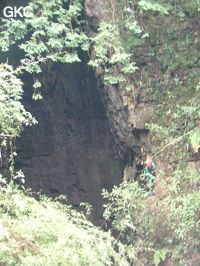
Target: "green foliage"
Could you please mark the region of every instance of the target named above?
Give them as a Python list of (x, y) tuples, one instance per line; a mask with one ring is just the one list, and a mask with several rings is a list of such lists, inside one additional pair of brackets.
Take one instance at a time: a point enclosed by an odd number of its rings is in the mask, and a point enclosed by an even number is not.
[[(163, 150), (162, 154), (165, 158), (169, 156), (172, 160), (173, 157), (174, 159), (178, 156), (180, 160), (188, 156), (188, 149), (191, 144), (194, 152), (198, 152), (199, 145), (198, 140), (198, 129), (193, 132), (194, 129), (199, 127), (199, 123), (200, 107), (199, 102), (200, 98), (199, 89), (199, 84), (196, 85), (195, 74), (192, 85), (188, 82), (190, 86), (183, 88), (181, 84), (181, 88), (177, 84), (177, 88), (171, 91), (162, 92), (163, 97), (168, 97), (164, 94), (168, 94), (171, 100), (167, 105), (161, 98), (160, 103), (155, 109), (154, 117), (150, 123), (146, 125), (151, 132), (152, 140), (157, 146), (153, 153), (156, 153), (160, 148), (168, 143), (176, 141), (180, 138), (178, 145), (175, 145), (173, 149), (173, 156), (171, 150), (171, 146), (167, 153), (167, 150)], [(191, 131), (191, 135), (186, 133)]]
[(3, 23), (0, 28), (1, 30), (1, 42), (0, 46), (2, 51), (8, 51), (10, 46), (11, 45), (15, 43), (17, 41), (23, 39), (28, 32), (26, 25), (23, 21), (11, 19), (1, 19)]
[(198, 173), (191, 172), (189, 168), (176, 171), (173, 175), (173, 180), (169, 183), (167, 179), (161, 179), (161, 177), (157, 177), (157, 183), (162, 184), (163, 193), (165, 193), (165, 197), (160, 200), (156, 196), (149, 196), (147, 192), (139, 186), (137, 182), (132, 183), (124, 182), (118, 187), (114, 187), (111, 192), (103, 191), (103, 196), (108, 199), (108, 203), (104, 206), (106, 207), (104, 214), (105, 219), (111, 223), (112, 227), (119, 232), (119, 238), (135, 252), (142, 255), (134, 259), (132, 264), (136, 265), (138, 260), (144, 265), (150, 265), (154, 262), (157, 266), (162, 260), (164, 261), (166, 257), (171, 258), (176, 265), (180, 265), (187, 259), (191, 252), (198, 252), (197, 248), (198, 244), (199, 215), (198, 211), (200, 200), (200, 195), (196, 186), (199, 178)]
[[(120, 265), (124, 266), (129, 265), (125, 255), (125, 248), (111, 236), (109, 232), (104, 232), (87, 221), (83, 214), (75, 211), (70, 207), (40, 195), (40, 200), (36, 201), (33, 197), (26, 196), (25, 193), (32, 195), (30, 191), (23, 192), (18, 189), (11, 183), (7, 186), (4, 181), (4, 187), (0, 187), (0, 203), (1, 207), (0, 212), (0, 239), (1, 243), (0, 254), (0, 264), (5, 265), (59, 265), (97, 265), (101, 266), (108, 265)], [(1, 185), (3, 180), (1, 176)]]
[(6, 64), (1, 64), (0, 67), (0, 129), (1, 133), (10, 135), (19, 136), (22, 129), (23, 125), (31, 125), (36, 123), (36, 121), (29, 112), (26, 111), (24, 107), (20, 101), (22, 98), (23, 92), (21, 79), (17, 78), (15, 72), (13, 71), (13, 67)]
[(196, 129), (191, 135), (190, 138), (191, 144), (194, 151), (194, 152), (198, 152), (198, 151), (200, 147), (200, 129)]
[(147, 10), (145, 11), (149, 10), (148, 11), (150, 10), (158, 12), (162, 14), (163, 15), (168, 15), (169, 13), (169, 7), (165, 7), (164, 5), (160, 4), (155, 1), (151, 1), (141, 0), (142, 1), (138, 1), (140, 2), (138, 3), (142, 10)]
[(16, 73), (13, 69), (13, 67), (7, 64), (0, 64), (0, 132), (2, 140), (1, 145), (2, 155), (4, 155), (4, 163), (9, 163), (9, 170), (13, 176), (14, 170), (14, 157), (16, 154), (13, 149), (13, 144), (12, 140), (19, 136), (22, 131), (24, 126), (36, 124), (37, 122), (35, 118), (28, 112), (25, 109), (21, 102), (23, 94), (22, 84), (21, 80), (17, 77)]
[[(138, 223), (146, 223), (146, 219), (144, 219), (146, 213), (141, 199), (147, 198), (148, 194), (144, 189), (140, 188), (136, 182), (130, 184), (124, 181), (119, 187), (114, 186), (112, 192), (109, 192), (104, 189), (102, 192), (103, 197), (109, 199), (109, 203), (105, 204), (104, 206), (106, 209), (104, 213), (104, 219), (109, 220), (112, 216), (111, 223), (114, 229), (120, 231), (120, 236), (126, 236), (129, 243), (135, 243), (138, 237), (142, 236), (144, 232), (138, 231), (137, 227)], [(138, 220), (138, 210), (145, 215)], [(128, 231), (128, 236), (125, 235)], [(134, 193), (134, 198), (132, 197)]]
[[(3, 19), (3, 24), (1, 27), (1, 39), (3, 40), (0, 45), (3, 51), (9, 50), (10, 45), (20, 40), (19, 48), (25, 52), (26, 59), (21, 60), (22, 65), (19, 69), (24, 69), (31, 73), (35, 72), (37, 73), (41, 72), (41, 65), (50, 59), (56, 62), (71, 63), (80, 61), (78, 54), (78, 48), (88, 52), (90, 46), (89, 43), (93, 44), (95, 55), (88, 64), (94, 67), (103, 66), (105, 73), (104, 82), (114, 84), (123, 83), (128, 79), (130, 74), (135, 72), (138, 69), (133, 61), (132, 54), (126, 52), (123, 46), (118, 25), (115, 22), (111, 23), (102, 22), (99, 26), (98, 35), (89, 39), (83, 31), (84, 23), (81, 19), (82, 5), (81, 1), (77, 0), (71, 1), (56, 0), (46, 1), (35, 0), (29, 4), (33, 10), (33, 16), (22, 21), (11, 19)], [(131, 17), (128, 17), (125, 27), (127, 31), (134, 35), (140, 34), (141, 30), (137, 23), (131, 21)], [(41, 97), (34, 94), (35, 99)], [(65, 1), (69, 7), (66, 9)]]
[(117, 22), (118, 28), (119, 26), (120, 36), (125, 50), (134, 55), (135, 49), (137, 47), (144, 45), (144, 40), (147, 36), (148, 38), (148, 33), (144, 33), (142, 28), (138, 23), (137, 17), (135, 13), (130, 7), (124, 9), (124, 11), (120, 17), (118, 18)]
[(166, 255), (169, 251), (168, 249), (164, 248), (162, 249), (161, 249), (155, 252), (154, 257), (154, 262), (155, 266), (158, 266), (161, 261), (165, 261), (166, 257)]
[(135, 64), (132, 60), (132, 54), (126, 52), (121, 41), (119, 27), (115, 24), (103, 22), (99, 25), (99, 31), (97, 35), (91, 39), (95, 53), (95, 57), (90, 60), (89, 65), (95, 67), (103, 67), (105, 72), (104, 79), (105, 83), (115, 84), (127, 82), (129, 74), (134, 73), (138, 69)]
[[(146, 39), (149, 35), (148, 31), (145, 32), (138, 23), (137, 13), (131, 7), (125, 7), (117, 12), (120, 14), (115, 18), (115, 15), (112, 22), (101, 22), (99, 26), (98, 33), (95, 37), (89, 38), (83, 31), (85, 22), (81, 19), (81, 15), (83, 8), (81, 0), (67, 1), (69, 0), (56, 0), (46, 1), (34, 0), (29, 4), (33, 9), (33, 16), (22, 21), (13, 19), (2, 19), (3, 23), (1, 27), (1, 39), (2, 41), (0, 45), (3, 51), (7, 51), (11, 45), (17, 41), (22, 43), (18, 46), (26, 53), (26, 59), (23, 59), (21, 68), (23, 68), (30, 72), (41, 72), (41, 65), (49, 59), (56, 62), (71, 63), (80, 61), (78, 54), (78, 48), (88, 52), (90, 47), (90, 43), (92, 43), (95, 53), (93, 54), (89, 65), (103, 68), (105, 72), (105, 83), (117, 84), (120, 83), (126, 88), (130, 89), (132, 81), (131, 75), (139, 68), (133, 60), (136, 47), (144, 45)], [(144, 12), (153, 11), (157, 12), (162, 15), (168, 15), (174, 6), (179, 6), (183, 9), (190, 10), (197, 9), (198, 0), (194, 0), (190, 3), (184, 0), (176, 1), (172, 1), (168, 4), (163, 1), (149, 1), (141, 0), (138, 4), (140, 8), (140, 13)], [(169, 65), (167, 60), (162, 60), (164, 65)], [(33, 98), (42, 98), (39, 94)], [(182, 63), (189, 64), (188, 59)], [(182, 58), (178, 54), (178, 58)]]
[(199, 2), (198, 0), (186, 1), (187, 0), (183, 1), (183, 8), (184, 12), (190, 13), (188, 14), (192, 17), (200, 15), (199, 14), (200, 9), (199, 6)]
[[(154, 105), (154, 113), (153, 118), (148, 125), (155, 148), (153, 152), (154, 154), (163, 146), (199, 126), (200, 105), (199, 104), (200, 97), (199, 90), (199, 60), (200, 52), (199, 48), (198, 19), (194, 16), (192, 19), (191, 14), (198, 10), (199, 1), (189, 1), (185, 0), (175, 1), (169, 1), (162, 0), (158, 1), (139, 1), (139, 8), (129, 6), (126, 13), (129, 18), (132, 17), (132, 21), (139, 22), (138, 26), (143, 31), (132, 38), (126, 33), (124, 26), (121, 26), (121, 35), (128, 48), (134, 55), (134, 60), (140, 70), (134, 73), (132, 79), (135, 87), (140, 90), (142, 81), (142, 95), (146, 94), (146, 100), (149, 104)], [(162, 158), (171, 158), (171, 160), (176, 160), (187, 156), (190, 145), (189, 134), (173, 150), (174, 154), (171, 153), (171, 146), (166, 155), (166, 150), (164, 150)], [(138, 46), (133, 45), (135, 37), (144, 41)], [(149, 34), (143, 39), (144, 34)]]
[(77, 0), (72, 1), (71, 0), (67, 10), (65, 5), (70, 1), (67, 0), (55, 0), (47, 1), (33, 0), (30, 4), (33, 10), (33, 16), (26, 18), (22, 21), (13, 19), (3, 19), (3, 24), (1, 27), (1, 39), (2, 37), (1, 47), (3, 51), (8, 50), (10, 45), (14, 43), (17, 40), (21, 40), (21, 44), (19, 44), (19, 48), (25, 52), (26, 58), (25, 62), (22, 61), (23, 68), (30, 72), (41, 72), (40, 64), (49, 58), (53, 61), (68, 62), (68, 63), (79, 62), (80, 60), (77, 53), (77, 48), (80, 47), (84, 50), (87, 50), (89, 46), (87, 42), (88, 39), (82, 30), (84, 22), (80, 20), (82, 9), (81, 1)]
[(80, 207), (83, 207), (85, 211), (85, 215), (88, 219), (89, 218), (93, 210), (92, 204), (91, 206), (89, 203), (85, 202), (81, 202), (80, 205)]
[(197, 0), (187, 1), (189, 0), (171, 0), (165, 1), (167, 0), (161, 0), (157, 1), (153, 0), (149, 1), (143, 0), (139, 2), (140, 7), (141, 5), (142, 10), (152, 10), (152, 11), (161, 13), (162, 15), (173, 14), (177, 16), (184, 17), (189, 14), (189, 16), (197, 16), (199, 11), (199, 1)]
[[(67, 63), (79, 62), (78, 50), (88, 51), (93, 48), (89, 65), (99, 68), (104, 77), (104, 84), (118, 84), (131, 92), (134, 83), (135, 88), (145, 87), (145, 91), (149, 94), (148, 103), (156, 105), (153, 120), (146, 126), (151, 131), (154, 153), (169, 143), (175, 143), (162, 151), (162, 158), (166, 161), (182, 161), (189, 155), (190, 143), (195, 153), (199, 148), (199, 129), (193, 130), (198, 127), (200, 110), (199, 77), (199, 52), (198, 21), (194, 19), (199, 11), (199, 0), (140, 1), (134, 7), (131, 1), (122, 9), (114, 10), (112, 22), (101, 21), (97, 35), (89, 39), (84, 32), (85, 23), (82, 19), (82, 1), (54, 0), (49, 1), (35, 0), (30, 3), (35, 15), (23, 20), (6, 19), (2, 21), (0, 46), (3, 51), (8, 51), (10, 46), (16, 42), (26, 55), (18, 69), (38, 73), (42, 72), (42, 65), (51, 61)], [(45, 198), (39, 202), (27, 197), (21, 192), (15, 189), (12, 183), (8, 186), (0, 188), (1, 201), (0, 222), (0, 238), (1, 242), (0, 263), (8, 265), (75, 265), (137, 265), (141, 264), (146, 265), (157, 264), (169, 257), (176, 265), (186, 263), (185, 258), (197, 251), (199, 218), (198, 209), (200, 198), (197, 190), (198, 173), (180, 168), (182, 164), (177, 165), (178, 170), (172, 173), (172, 180), (158, 178), (166, 191), (165, 197), (161, 200), (149, 196), (146, 190), (137, 183), (123, 183), (118, 187), (114, 187), (112, 192), (103, 191), (103, 196), (108, 199), (104, 216), (115, 230), (119, 232), (118, 239), (123, 240), (122, 244), (112, 238), (109, 233), (103, 232), (95, 227), (84, 218), (83, 214), (74, 212), (71, 208)], [(0, 119), (1, 133), (19, 135), (24, 125), (36, 123), (35, 119), (26, 111), (20, 102), (22, 95), (22, 83), (9, 65), (0, 65), (0, 98), (1, 102)], [(43, 98), (38, 89), (42, 84), (35, 78), (33, 99)], [(86, 215), (90, 216), (91, 206), (85, 203)], [(19, 171), (15, 176), (24, 179), (23, 174)], [(5, 185), (5, 181), (1, 177), (0, 182)], [(191, 131), (191, 135), (185, 135)]]

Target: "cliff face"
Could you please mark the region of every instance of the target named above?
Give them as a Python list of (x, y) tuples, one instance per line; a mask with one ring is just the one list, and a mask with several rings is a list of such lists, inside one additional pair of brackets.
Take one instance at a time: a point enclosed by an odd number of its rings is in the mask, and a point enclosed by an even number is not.
[[(150, 120), (153, 113), (153, 108), (147, 92), (144, 88), (140, 90), (139, 100), (138, 97), (137, 92), (134, 92), (134, 84), (132, 92), (126, 91), (124, 87), (119, 84), (115, 85), (109, 84), (105, 86), (103, 82), (104, 72), (103, 67), (97, 67), (95, 73), (98, 84), (98, 87), (105, 107), (109, 122), (115, 141), (120, 149), (120, 154), (126, 164), (124, 175), (124, 180), (133, 180), (136, 173), (135, 167), (137, 162), (139, 164), (144, 157), (143, 155), (150, 152), (150, 142), (148, 138), (148, 130), (146, 130), (145, 125)], [(104, 21), (106, 16), (112, 17), (112, 12), (104, 14), (103, 10), (111, 10), (115, 8), (110, 1), (95, 1), (85, 0), (85, 13), (87, 24), (88, 36), (94, 36), (98, 33), (97, 29), (100, 21)], [(114, 1), (116, 5), (119, 2)]]
[[(128, 44), (133, 46), (133, 50), (139, 71), (133, 74), (133, 86), (131, 91), (127, 91), (120, 85), (105, 85), (103, 81), (104, 75), (104, 68), (100, 66), (93, 72), (87, 65), (88, 59), (82, 53), (82, 63), (48, 65), (43, 69), (43, 73), (39, 78), (42, 84), (42, 92), (44, 99), (36, 102), (31, 99), (33, 79), (31, 75), (24, 77), (25, 89), (24, 103), (27, 108), (37, 119), (40, 124), (26, 129), (17, 144), (18, 156), (16, 160), (16, 167), (21, 168), (27, 177), (26, 185), (36, 190), (42, 189), (46, 194), (54, 195), (63, 194), (69, 195), (68, 202), (77, 207), (81, 201), (87, 201), (92, 204), (95, 210), (93, 219), (97, 221), (101, 217), (103, 200), (100, 194), (102, 188), (111, 188), (113, 184), (119, 184), (123, 179), (130, 180), (135, 179), (136, 171), (147, 153), (151, 153), (151, 145), (145, 123), (150, 121), (155, 109), (159, 104), (167, 107), (165, 112), (174, 106), (180, 94), (175, 98), (172, 90), (178, 86), (182, 92), (186, 83), (193, 81), (196, 76), (188, 77), (191, 70), (199, 74), (199, 47), (197, 41), (199, 37), (199, 19), (186, 18), (184, 24), (181, 18), (169, 16), (161, 16), (157, 13), (152, 11), (143, 14), (137, 13), (139, 23), (145, 33), (149, 33), (149, 37), (139, 44), (132, 45), (135, 37), (129, 36)], [(95, 0), (97, 1), (85, 0), (83, 16), (86, 21), (87, 36), (95, 36), (98, 32), (99, 21), (104, 20), (105, 16), (112, 17), (115, 10), (117, 14), (117, 6), (119, 1), (113, 1), (116, 6), (112, 7), (112, 1)], [(189, 37), (185, 44), (185, 33), (195, 38), (193, 45)], [(188, 51), (192, 48), (190, 62), (188, 58)], [(134, 11), (138, 10), (139, 6), (135, 2)], [(110, 13), (104, 14), (102, 10), (111, 10)], [(166, 118), (164, 113), (160, 115), (161, 120)], [(157, 94), (151, 95), (153, 89), (157, 90)], [(187, 94), (187, 85), (184, 93)], [(173, 116), (168, 119), (174, 120)], [(188, 21), (192, 23), (190, 27)], [(163, 97), (164, 101), (159, 100)], [(93, 52), (91, 47), (91, 56)]]
[[(166, 139), (176, 138), (179, 130), (190, 131), (192, 124), (198, 126), (198, 116), (194, 111), (193, 114), (185, 111), (194, 108), (199, 111), (197, 106), (199, 99), (198, 93), (200, 57), (200, 51), (199, 47), (200, 33), (199, 28), (200, 22), (197, 5), (193, 3), (188, 3), (176, 6), (174, 2), (175, 12), (166, 8), (165, 15), (161, 12), (150, 7), (142, 7), (142, 3), (124, 1), (122, 4), (117, 1), (96, 1), (95, 4), (89, 0), (85, 0), (85, 12), (87, 24), (88, 35), (93, 36), (98, 33), (98, 24), (102, 21), (109, 21), (108, 17), (119, 25), (123, 23), (126, 18), (126, 12), (133, 11), (133, 17), (127, 23), (135, 22), (140, 28), (141, 32), (148, 36), (147, 38), (133, 33), (127, 33), (126, 27), (121, 26), (121, 40), (126, 50), (132, 53), (138, 69), (131, 77), (132, 85), (131, 91), (126, 91), (124, 87), (120, 84), (110, 85), (104, 85), (103, 82), (105, 67), (100, 65), (95, 72), (99, 88), (105, 107), (111, 128), (116, 142), (120, 149), (120, 153), (126, 164), (124, 175), (124, 180), (131, 180), (135, 177), (136, 171), (136, 167), (140, 168), (142, 162), (147, 154), (157, 153), (159, 146), (165, 144), (165, 140), (161, 143), (159, 140), (164, 138), (164, 130), (166, 130)], [(177, 160), (183, 153), (185, 157), (189, 156), (189, 152), (182, 150), (175, 155), (171, 156), (170, 151), (164, 150), (163, 154), (156, 158), (159, 161), (164, 161), (169, 158), (169, 164), (176, 165)], [(150, 122), (154, 123), (164, 129), (157, 133), (154, 129), (152, 138), (155, 146), (153, 148), (145, 124)], [(182, 105), (182, 114), (179, 113)], [(194, 160), (188, 157), (187, 161)], [(193, 102), (190, 107), (187, 104)], [(96, 55), (91, 53), (92, 57)], [(106, 13), (101, 10), (107, 11)]]
[(94, 221), (98, 221), (102, 213), (102, 205), (101, 188), (111, 188), (112, 184), (117, 184), (122, 180), (123, 162), (119, 157), (118, 150), (113, 138), (103, 104), (97, 88), (96, 80), (93, 72), (84, 63), (76, 64), (60, 64), (52, 66), (52, 68), (44, 70), (40, 79), (43, 86), (42, 88), (44, 99), (40, 101), (34, 101), (31, 99), (32, 91), (29, 86), (33, 82), (31, 76), (24, 77), (25, 87), (25, 95), (24, 102), (27, 108), (38, 120), (38, 125), (26, 128), (17, 145), (18, 155), (16, 161), (16, 167), (22, 169), (26, 176), (26, 186), (31, 188), (37, 191), (41, 189), (47, 194), (57, 196), (59, 193), (68, 195), (68, 203), (78, 207), (80, 202), (86, 201), (93, 205), (94, 209), (93, 217)]
[[(30, 88), (33, 82), (31, 76), (24, 77), (25, 89), (24, 105), (38, 119), (38, 125), (26, 128), (17, 144), (18, 155), (16, 161), (16, 169), (22, 169), (26, 176), (26, 186), (37, 191), (41, 189), (44, 193), (54, 196), (61, 194), (68, 194), (68, 203), (77, 206), (84, 201), (88, 202), (94, 206), (93, 220), (99, 222), (101, 217), (103, 200), (101, 196), (102, 188), (110, 188), (115, 184), (119, 184), (124, 179), (134, 179), (136, 172), (136, 158), (140, 158), (142, 145), (148, 150), (150, 146), (147, 137), (148, 133), (143, 127), (153, 109), (146, 104), (145, 108), (135, 110), (135, 97), (130, 92), (126, 92), (121, 86), (103, 86), (103, 72), (98, 68), (95, 73), (87, 66), (87, 60), (83, 54), (82, 63), (70, 64), (58, 64), (46, 67), (40, 77), (44, 99), (36, 102), (31, 99), (32, 92)], [(102, 10), (111, 6), (103, 1), (85, 1), (85, 14), (88, 36), (95, 36), (102, 14)]]

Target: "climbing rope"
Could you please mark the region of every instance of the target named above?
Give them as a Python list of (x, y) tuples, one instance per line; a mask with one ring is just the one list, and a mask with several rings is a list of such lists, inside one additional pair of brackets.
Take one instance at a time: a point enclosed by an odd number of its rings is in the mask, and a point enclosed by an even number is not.
[(150, 157), (153, 158), (156, 156), (165, 149), (169, 146), (172, 145), (177, 142), (181, 140), (181, 139), (195, 130), (199, 128), (197, 127), (195, 128), (181, 136), (175, 139), (171, 142), (166, 145), (160, 150), (155, 154), (152, 156)]

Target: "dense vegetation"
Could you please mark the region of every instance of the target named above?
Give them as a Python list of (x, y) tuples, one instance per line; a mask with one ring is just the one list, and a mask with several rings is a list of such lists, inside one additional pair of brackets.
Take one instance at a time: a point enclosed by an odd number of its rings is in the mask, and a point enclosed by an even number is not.
[[(24, 108), (21, 102), (23, 92), (20, 74), (26, 71), (32, 74), (34, 79), (34, 99), (43, 98), (38, 73), (42, 72), (44, 63), (50, 67), (54, 62), (69, 63), (80, 61), (79, 55), (80, 51), (88, 52), (91, 60), (87, 63), (93, 67), (103, 69), (104, 84), (114, 84), (122, 87), (132, 94), (140, 96), (141, 90), (145, 90), (150, 104), (154, 106), (154, 114), (151, 122), (146, 125), (150, 132), (155, 160), (160, 161), (165, 165), (157, 176), (156, 195), (150, 197), (146, 187), (141, 187), (141, 182), (125, 183), (113, 188), (112, 192), (103, 191), (103, 196), (108, 199), (104, 215), (111, 229), (118, 235), (117, 239), (112, 238), (109, 232), (104, 232), (87, 221), (83, 214), (75, 212), (69, 207), (40, 196), (38, 201), (32, 198), (30, 192), (17, 189), (12, 182), (8, 184), (1, 176), (0, 193), (0, 228), (1, 234), (0, 261), (2, 265), (140, 265), (158, 265), (163, 261), (172, 265), (195, 265), (199, 259), (199, 241), (198, 237), (199, 223), (199, 168), (194, 164), (187, 164), (191, 157), (198, 156), (200, 132), (199, 125), (200, 107), (199, 103), (200, 97), (199, 65), (200, 59), (199, 0), (163, 1), (111, 1), (111, 9), (105, 12), (95, 37), (88, 37), (85, 28), (82, 1), (54, 0), (48, 1), (34, 0), (30, 2), (34, 14), (31, 18), (17, 19), (2, 19), (1, 28), (1, 49), (8, 52), (15, 43), (25, 53), (19, 65), (14, 67), (7, 64), (0, 64), (0, 125), (1, 135), (19, 136), (24, 125), (31, 125), (37, 122)], [(14, 178), (13, 158), (14, 154), (11, 148), (9, 161)], [(3, 137), (2, 147), (9, 147), (8, 137)]]
[(118, 187), (114, 187), (111, 193), (104, 191), (103, 194), (110, 202), (105, 205), (106, 209), (104, 213), (104, 218), (112, 223), (112, 227), (119, 232), (119, 239), (137, 254), (133, 261), (133, 265), (151, 265), (152, 261), (157, 266), (161, 261), (165, 261), (173, 265), (183, 265), (190, 264), (195, 265), (199, 259), (199, 212), (199, 204), (200, 200), (199, 189), (199, 175), (187, 169), (183, 171), (179, 170), (175, 171), (171, 177), (167, 176), (163, 173), (157, 176), (157, 184), (155, 190), (155, 196), (149, 196), (149, 193), (136, 182), (130, 183), (124, 182)]
[(39, 201), (35, 200), (28, 191), (25, 192), (17, 188), (11, 182), (8, 186), (1, 177), (1, 183), (4, 182), (4, 187), (0, 187), (0, 233), (0, 239), (1, 243), (0, 252), (0, 265), (79, 265), (114, 265), (129, 265), (125, 255), (125, 249), (122, 244), (116, 241), (109, 232), (104, 232), (94, 226), (88, 221), (82, 213), (78, 213), (67, 206), (51, 200), (38, 194)]

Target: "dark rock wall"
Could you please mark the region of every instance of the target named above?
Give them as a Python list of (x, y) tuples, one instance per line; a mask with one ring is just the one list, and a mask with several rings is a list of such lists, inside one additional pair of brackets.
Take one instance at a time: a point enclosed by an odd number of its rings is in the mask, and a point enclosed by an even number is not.
[[(68, 203), (74, 206), (78, 206), (80, 202), (86, 201), (93, 205), (94, 210), (93, 215), (93, 220), (99, 224), (103, 209), (102, 207), (103, 201), (101, 194), (102, 187), (110, 189), (114, 184), (119, 184), (122, 180), (123, 176), (124, 162), (120, 159), (118, 147), (112, 133), (107, 115), (106, 106), (102, 102), (102, 90), (99, 90), (97, 83), (100, 84), (92, 70), (87, 67), (87, 59), (82, 58), (84, 63), (48, 65), (41, 76), (35, 77), (28, 75), (23, 77), (23, 81), (25, 85), (24, 104), (27, 110), (31, 112), (38, 121), (38, 125), (26, 128), (21, 137), (17, 142), (16, 170), (22, 169), (26, 176), (26, 187), (31, 188), (37, 191), (41, 190), (46, 194), (57, 197), (60, 193), (68, 196)], [(85, 7), (89, 11), (93, 10), (91, 14), (86, 18), (89, 20), (87, 27), (88, 35), (94, 34), (97, 29), (99, 24), (100, 14), (105, 5), (105, 1), (89, 1)], [(1, 61), (6, 62), (8, 57), (10, 64), (18, 65), (21, 57), (21, 51), (14, 45), (9, 52), (2, 54)], [(38, 78), (42, 83), (42, 94), (45, 99), (38, 101), (32, 100), (33, 88), (32, 90), (33, 78)], [(14, 6), (27, 5), (27, 0), (3, 0), (0, 4), (1, 10), (7, 5)], [(4, 16), (2, 12), (0, 16)]]
[[(26, 128), (21, 138), (17, 143), (17, 150), (16, 169), (22, 169), (26, 176), (26, 186), (38, 191), (42, 189), (46, 194), (54, 195), (63, 194), (69, 195), (68, 202), (77, 207), (81, 201), (87, 201), (94, 206), (94, 220), (98, 220), (102, 213), (102, 202), (101, 191), (102, 187), (111, 188), (113, 184), (119, 184), (122, 180), (125, 165), (124, 180), (134, 179), (136, 172), (136, 157), (141, 158), (141, 147), (149, 147), (148, 134), (144, 127), (144, 123), (148, 120), (148, 115), (152, 113), (152, 107), (146, 104), (139, 109), (135, 110), (135, 98), (130, 92), (126, 92), (121, 86), (103, 86), (103, 72), (101, 68), (96, 69), (95, 74), (87, 67), (87, 59), (82, 59), (83, 63), (48, 65), (39, 79), (42, 83), (42, 92), (44, 99), (40, 101), (31, 100), (32, 92), (33, 76), (24, 77), (25, 89), (25, 95), (24, 102), (26, 107), (38, 120), (38, 125)], [(88, 36), (94, 36), (97, 32), (98, 27), (103, 15), (102, 10), (110, 8), (110, 2), (101, 0), (95, 1), (85, 0), (84, 11), (86, 22), (86, 28)], [(121, 150), (119, 155), (118, 146)]]
[(47, 194), (56, 195), (59, 193), (69, 195), (67, 202), (77, 207), (80, 202), (86, 201), (92, 204), (94, 208), (93, 220), (96, 221), (102, 216), (102, 205), (103, 201), (101, 195), (101, 188), (111, 188), (113, 184), (121, 183), (122, 177), (123, 163), (119, 157), (117, 148), (111, 133), (107, 117), (97, 87), (96, 80), (92, 71), (83, 63), (76, 64), (59, 64), (45, 70), (40, 79), (43, 85), (42, 88), (44, 99), (40, 101), (35, 101), (31, 100), (32, 92), (30, 84), (32, 84), (32, 77), (28, 76), (24, 78), (25, 86), (25, 105), (30, 112), (35, 116), (38, 121), (38, 125), (26, 128), (22, 136), (17, 144), (18, 155), (16, 161), (16, 167), (22, 169), (26, 176), (26, 186), (38, 191), (41, 189)]
[[(124, 174), (124, 180), (131, 180), (135, 178), (136, 174), (136, 164), (140, 165), (145, 156), (145, 154), (150, 153), (151, 145), (148, 136), (148, 130), (146, 130), (145, 125), (151, 118), (153, 111), (152, 105), (148, 101), (148, 96), (146, 92), (140, 93), (141, 95), (140, 104), (137, 106), (136, 96), (131, 92), (126, 91), (124, 87), (118, 84), (114, 85), (110, 84), (105, 86), (103, 81), (104, 77), (104, 70), (103, 66), (99, 66), (95, 71), (96, 78), (98, 83), (98, 87), (101, 95), (109, 121), (110, 127), (116, 142), (120, 150), (120, 155), (125, 162), (126, 166)], [(101, 21), (108, 21), (108, 16), (111, 18), (113, 14), (113, 3), (116, 2), (100, 0), (97, 1), (85, 0), (84, 4), (86, 23), (88, 36), (95, 36), (98, 32), (98, 26)], [(91, 57), (95, 57), (95, 52), (91, 50)], [(101, 12), (108, 9), (110, 13)]]

